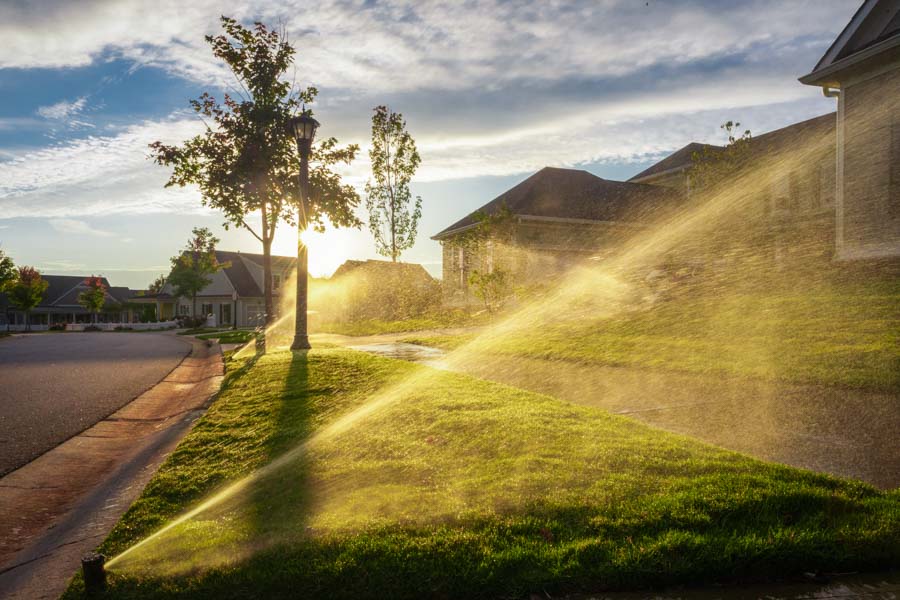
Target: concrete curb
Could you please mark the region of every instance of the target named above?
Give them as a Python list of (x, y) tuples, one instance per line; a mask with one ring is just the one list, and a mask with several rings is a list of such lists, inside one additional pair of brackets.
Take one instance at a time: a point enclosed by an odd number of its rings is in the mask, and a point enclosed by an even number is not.
[(217, 345), (208, 346), (204, 340), (188, 338), (192, 345), (191, 353), (158, 384), (102, 421), (0, 479), (0, 573), (0, 598), (57, 598), (79, 566), (81, 556), (97, 546), (140, 493), (166, 456), (189, 431), (219, 389), (224, 373), (221, 351)]

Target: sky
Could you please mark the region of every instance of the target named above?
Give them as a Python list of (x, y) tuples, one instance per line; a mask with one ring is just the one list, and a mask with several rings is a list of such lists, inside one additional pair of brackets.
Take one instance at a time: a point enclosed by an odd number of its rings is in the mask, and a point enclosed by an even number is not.
[[(341, 174), (361, 191), (370, 174), (367, 154), (372, 108), (382, 103), (403, 114), (423, 158), (411, 189), (424, 199), (417, 244), (401, 256), (440, 276), (441, 246), (429, 237), (545, 166), (584, 169), (604, 178), (624, 180), (691, 141), (723, 143), (722, 122), (736, 119), (756, 135), (835, 110), (834, 100), (796, 80), (809, 72), (858, 7), (858, 0), (627, 0), (411, 2), (382, 1), (42, 0), (0, 0), (0, 248), (19, 264), (33, 265), (48, 274), (103, 274), (115, 285), (142, 288), (168, 268), (169, 260), (184, 245), (193, 227), (208, 226), (222, 239), (221, 249), (261, 252), (260, 243), (246, 231), (224, 229), (222, 215), (203, 207), (196, 188), (164, 188), (169, 172), (149, 161), (147, 145), (156, 140), (177, 144), (198, 132), (201, 125), (187, 104), (206, 90), (219, 97), (237, 87), (235, 80), (212, 56), (203, 35), (220, 31), (219, 15), (284, 27), (298, 52), (290, 77), (302, 86), (315, 85), (321, 92), (314, 108), (321, 135), (361, 145), (360, 157)], [(325, 277), (346, 259), (378, 258), (366, 227), (359, 230), (333, 230), (309, 238), (312, 274)], [(296, 249), (296, 233), (285, 226), (276, 233), (274, 253), (291, 255)]]

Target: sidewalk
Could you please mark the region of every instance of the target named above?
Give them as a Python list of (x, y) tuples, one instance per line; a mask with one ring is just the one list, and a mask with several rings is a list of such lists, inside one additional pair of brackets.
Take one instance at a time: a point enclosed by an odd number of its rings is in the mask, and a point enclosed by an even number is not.
[(0, 598), (57, 598), (80, 565), (81, 556), (99, 544), (141, 491), (164, 459), (190, 429), (219, 388), (224, 373), (220, 349), (215, 345), (208, 347), (204, 341), (187, 338), (193, 344), (191, 354), (158, 384), (109, 417), (24, 466), (0, 479)]

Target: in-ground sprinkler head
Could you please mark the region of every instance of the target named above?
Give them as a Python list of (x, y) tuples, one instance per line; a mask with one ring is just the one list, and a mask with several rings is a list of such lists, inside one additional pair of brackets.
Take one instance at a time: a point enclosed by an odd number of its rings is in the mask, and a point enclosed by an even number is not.
[(82, 561), (82, 570), (86, 593), (90, 595), (98, 593), (104, 590), (106, 586), (105, 556), (97, 552), (91, 552), (83, 556)]

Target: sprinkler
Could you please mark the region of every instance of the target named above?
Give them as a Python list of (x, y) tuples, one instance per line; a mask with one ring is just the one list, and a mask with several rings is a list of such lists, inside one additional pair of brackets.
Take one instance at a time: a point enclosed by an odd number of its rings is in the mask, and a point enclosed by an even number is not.
[(94, 595), (103, 591), (106, 586), (106, 581), (105, 562), (106, 558), (103, 554), (96, 552), (91, 552), (83, 556), (82, 561), (82, 569), (86, 595)]

